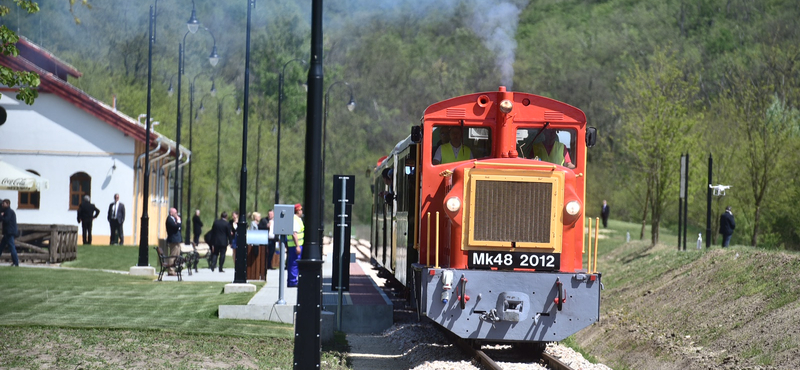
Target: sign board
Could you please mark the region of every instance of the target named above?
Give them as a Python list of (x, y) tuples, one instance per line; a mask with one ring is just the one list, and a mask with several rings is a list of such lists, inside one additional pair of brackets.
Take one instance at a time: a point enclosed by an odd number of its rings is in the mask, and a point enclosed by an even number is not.
[(334, 201), (334, 227), (333, 246), (334, 248), (332, 290), (345, 291), (349, 290), (349, 270), (350, 248), (352, 208), (355, 188), (355, 176), (351, 175), (334, 175), (333, 180), (333, 194), (332, 198)]
[(680, 192), (679, 199), (686, 199), (686, 176), (687, 170), (686, 161), (687, 157), (682, 154), (680, 162)]
[(269, 230), (247, 230), (246, 235), (246, 243), (253, 245), (265, 245), (269, 244)]
[(294, 205), (284, 205), (280, 204), (275, 206), (274, 213), (274, 219), (273, 226), (275, 230), (273, 231), (275, 235), (292, 235), (294, 226)]
[(355, 175), (333, 175), (333, 189), (332, 204), (340, 204), (342, 201), (342, 189), (344, 186), (344, 195), (345, 197), (344, 202), (349, 205), (354, 204), (355, 180)]

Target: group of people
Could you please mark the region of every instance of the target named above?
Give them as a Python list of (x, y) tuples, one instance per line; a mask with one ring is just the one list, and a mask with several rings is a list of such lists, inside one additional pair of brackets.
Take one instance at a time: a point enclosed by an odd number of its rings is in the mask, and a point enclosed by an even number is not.
[[(239, 213), (234, 211), (230, 214), (231, 219), (229, 221), (227, 212), (221, 212), (219, 219), (215, 220), (210, 230), (206, 233), (205, 240), (210, 249), (209, 267), (212, 271), (218, 269), (219, 272), (224, 272), (225, 257), (229, 246), (233, 249), (237, 249), (237, 231), (239, 227)], [(303, 209), (301, 203), (294, 206), (293, 233), (286, 242), (287, 250), (287, 269), (288, 273), (287, 286), (296, 288), (298, 273), (297, 260), (301, 257), (304, 238)], [(266, 218), (256, 211), (250, 214), (249, 230), (265, 230), (269, 232), (269, 243), (267, 247), (267, 269), (280, 268), (274, 265), (272, 255), (280, 254), (281, 238), (274, 234), (274, 211), (270, 210)], [(180, 254), (180, 238), (181, 220), (176, 210), (172, 208), (166, 225), (170, 250), (170, 254), (176, 256)], [(197, 246), (202, 230), (203, 224), (200, 218), (200, 211), (196, 210), (193, 218), (194, 242)]]
[[(124, 242), (123, 225), (125, 218), (125, 205), (119, 201), (119, 194), (114, 194), (114, 202), (110, 203), (107, 214), (107, 219), (109, 223), (111, 233), (110, 240), (110, 245), (121, 244)], [(84, 245), (92, 245), (92, 236), (93, 220), (97, 218), (101, 211), (92, 203), (89, 195), (84, 195), (82, 203), (79, 205), (77, 213), (77, 222), (82, 225), (82, 240)]]

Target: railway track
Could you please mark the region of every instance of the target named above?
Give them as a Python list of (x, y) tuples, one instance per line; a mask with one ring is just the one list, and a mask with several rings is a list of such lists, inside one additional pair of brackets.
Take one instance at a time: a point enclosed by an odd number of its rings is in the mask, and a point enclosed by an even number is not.
[[(490, 370), (503, 370), (503, 367), (501, 366), (485, 352), (481, 349), (476, 347), (470, 342), (459, 338), (455, 338), (456, 344), (465, 352), (477, 361), (483, 367)], [(539, 357), (541, 364), (552, 370), (573, 370), (572, 368), (558, 359), (543, 351), (542, 351)]]

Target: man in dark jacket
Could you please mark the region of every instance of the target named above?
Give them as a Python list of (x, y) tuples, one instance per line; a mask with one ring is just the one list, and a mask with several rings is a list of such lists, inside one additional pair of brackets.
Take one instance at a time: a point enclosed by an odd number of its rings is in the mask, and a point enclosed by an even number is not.
[[(169, 250), (169, 255), (175, 257), (180, 256), (181, 230), (181, 220), (175, 208), (169, 208), (169, 215), (166, 221), (167, 238), (166, 240)], [(170, 269), (169, 274), (171, 276), (175, 275), (174, 269)]]
[(119, 194), (114, 194), (114, 201), (109, 205), (107, 218), (110, 226), (110, 245), (118, 244), (122, 245), (124, 241), (123, 226), (122, 228), (125, 218), (125, 205), (119, 201)]
[(202, 233), (202, 229), (203, 225), (202, 221), (200, 217), (200, 210), (196, 208), (195, 214), (192, 219), (192, 229), (194, 238), (193, 239), (194, 244), (196, 247), (199, 243), (199, 239)]
[(19, 261), (15, 245), (15, 238), (17, 237), (18, 231), (16, 216), (15, 211), (10, 206), (10, 200), (4, 199), (0, 204), (0, 217), (2, 220), (2, 239), (0, 242), (0, 256), (8, 244), (10, 249), (12, 258), (12, 262), (11, 266), (19, 266)]
[(227, 219), (227, 212), (222, 212), (219, 219), (213, 223), (211, 232), (212, 250), (212, 254), (209, 267), (213, 271), (217, 265), (217, 261), (219, 261), (219, 272), (224, 272), (223, 267), (229, 241), (233, 232), (230, 224)]
[(720, 220), (720, 233), (723, 237), (722, 242), (722, 247), (725, 248), (729, 246), (730, 240), (732, 235), (735, 228), (735, 221), (730, 206), (727, 206), (725, 212), (721, 215)]
[(89, 195), (85, 195), (83, 201), (79, 206), (77, 214), (77, 221), (82, 224), (83, 245), (92, 245), (92, 224), (94, 219), (98, 217), (100, 210), (95, 205), (91, 203)]
[(603, 200), (603, 205), (601, 211), (601, 216), (602, 220), (603, 228), (607, 228), (607, 223), (610, 213), (610, 209), (608, 205), (606, 200)]

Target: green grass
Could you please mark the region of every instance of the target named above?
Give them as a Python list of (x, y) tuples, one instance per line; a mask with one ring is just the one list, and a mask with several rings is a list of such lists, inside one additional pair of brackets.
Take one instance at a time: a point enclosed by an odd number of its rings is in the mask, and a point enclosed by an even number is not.
[[(64, 262), (62, 265), (66, 267), (79, 268), (101, 269), (123, 271), (129, 271), (131, 267), (136, 266), (138, 262), (139, 250), (139, 246), (124, 246), (114, 245), (110, 246), (92, 245), (80, 245), (78, 248), (78, 258), (73, 261)], [(158, 265), (158, 258), (154, 248), (151, 245), (148, 249), (149, 263), (152, 266)]]
[[(290, 325), (266, 321), (240, 320), (219, 320), (218, 305), (245, 305), (254, 294), (223, 294), (224, 282), (155, 282), (153, 277), (132, 276), (88, 269), (127, 270), (137, 262), (138, 248), (119, 246), (79, 246), (78, 260), (64, 264), (82, 269), (20, 268), (0, 267), (0, 316), (0, 343), (13, 343), (11, 350), (0, 357), (0, 368), (79, 368), (83, 369), (154, 368), (235, 368), (287, 369), (292, 367), (294, 327)], [(344, 353), (348, 348), (341, 333), (322, 353), (323, 368), (347, 369)], [(156, 256), (150, 255), (151, 265)], [(264, 283), (256, 283), (259, 289)]]

